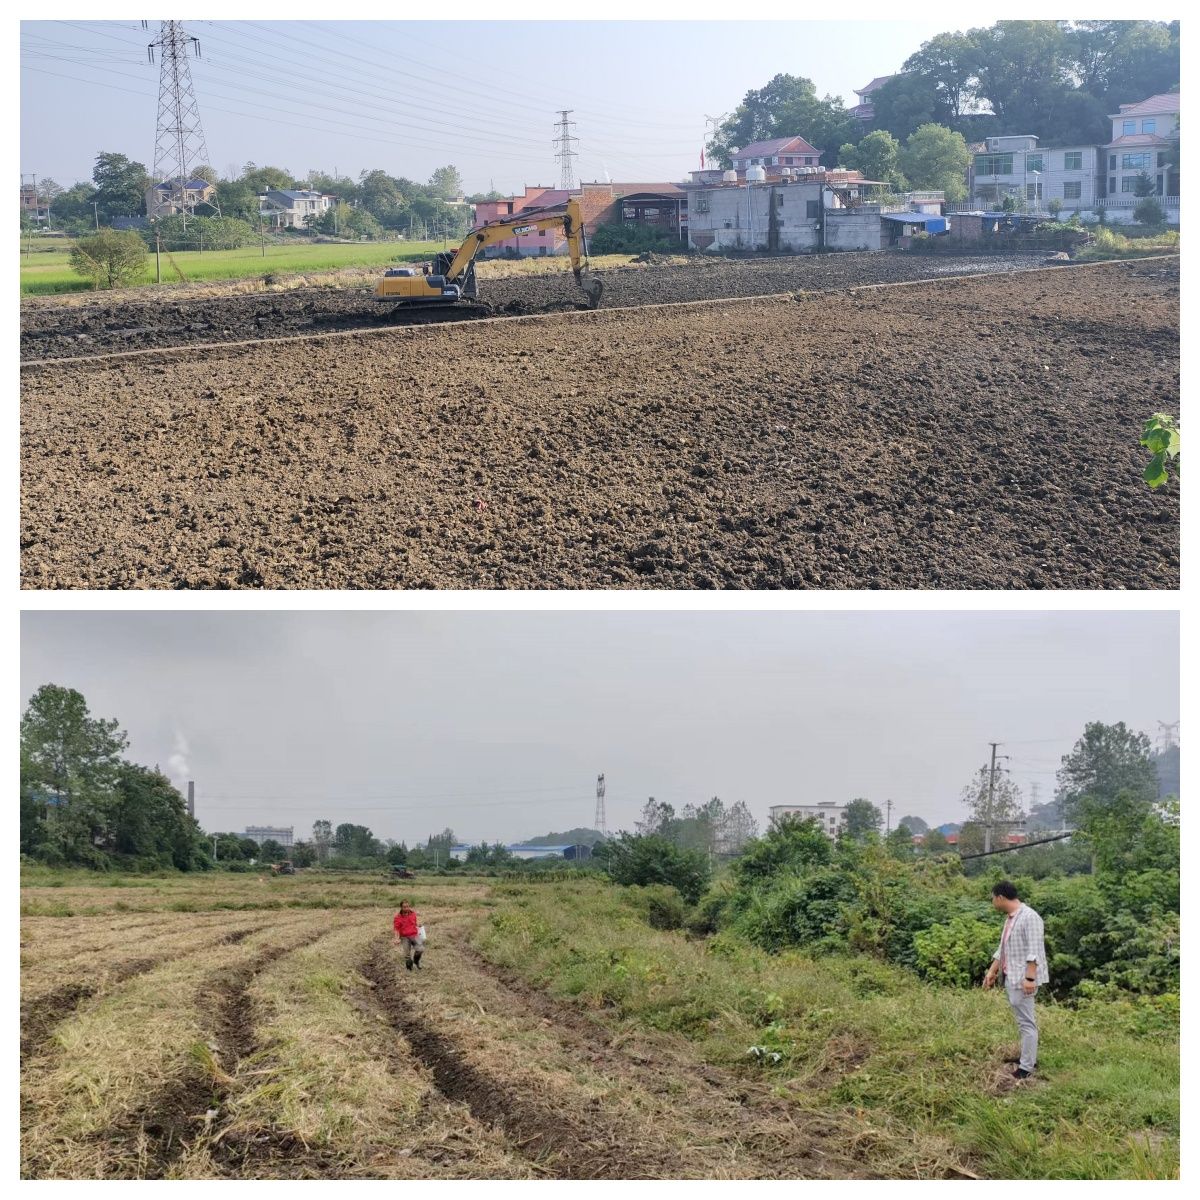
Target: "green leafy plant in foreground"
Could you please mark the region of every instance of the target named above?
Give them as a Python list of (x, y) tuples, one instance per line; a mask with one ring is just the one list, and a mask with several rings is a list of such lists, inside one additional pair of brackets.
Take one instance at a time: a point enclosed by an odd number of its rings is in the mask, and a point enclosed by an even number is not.
[(1176, 477), (1180, 477), (1180, 433), (1176, 418), (1164, 413), (1155, 413), (1145, 422), (1140, 443), (1150, 451), (1152, 457), (1146, 467), (1143, 476), (1147, 484), (1153, 489), (1167, 483), (1169, 478), (1168, 467), (1172, 463)]

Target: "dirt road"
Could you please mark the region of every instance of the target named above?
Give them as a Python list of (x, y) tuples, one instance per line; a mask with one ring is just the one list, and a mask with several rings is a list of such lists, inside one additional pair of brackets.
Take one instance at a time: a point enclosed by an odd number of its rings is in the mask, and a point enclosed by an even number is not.
[(1154, 410), (1179, 411), (1178, 260), (1074, 268), (874, 290), (841, 296), (566, 315), (50, 366), (23, 374), (23, 586), (43, 588), (1158, 588), (1178, 585), (1178, 489), (1150, 493), (1142, 481), (1141, 422)]

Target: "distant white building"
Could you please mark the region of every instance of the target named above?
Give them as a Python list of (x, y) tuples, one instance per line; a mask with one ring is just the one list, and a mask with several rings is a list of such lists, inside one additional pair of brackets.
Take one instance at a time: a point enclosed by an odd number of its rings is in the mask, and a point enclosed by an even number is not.
[(845, 806), (830, 801), (807, 805), (777, 805), (769, 807), (771, 824), (775, 824), (784, 818), (805, 819), (814, 818), (829, 838), (835, 839), (845, 826)]
[(246, 828), (243, 836), (252, 840), (261, 845), (264, 841), (272, 840), (284, 847), (290, 848), (293, 844), (294, 827), (279, 827), (255, 826)]
[(313, 190), (270, 189), (258, 196), (260, 213), (265, 223), (275, 228), (305, 228), (313, 220), (318, 218), (334, 204), (336, 197)]
[[(545, 845), (513, 844), (505, 848), (515, 859), (526, 860), (556, 858), (570, 859), (590, 857), (590, 847), (574, 845)], [(458, 844), (450, 846), (450, 858), (461, 861), (466, 859), (468, 853), (473, 847), (468, 844)]]

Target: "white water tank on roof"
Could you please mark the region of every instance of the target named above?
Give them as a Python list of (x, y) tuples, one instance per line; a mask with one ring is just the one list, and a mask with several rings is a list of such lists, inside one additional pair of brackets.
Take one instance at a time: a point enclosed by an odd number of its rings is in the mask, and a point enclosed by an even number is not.
[(736, 170), (727, 170), (723, 172), (722, 178), (723, 182), (730, 183), (736, 183), (738, 180), (738, 175)]
[(746, 176), (748, 182), (764, 182), (766, 178), (765, 170), (760, 166), (754, 166), (747, 169)]

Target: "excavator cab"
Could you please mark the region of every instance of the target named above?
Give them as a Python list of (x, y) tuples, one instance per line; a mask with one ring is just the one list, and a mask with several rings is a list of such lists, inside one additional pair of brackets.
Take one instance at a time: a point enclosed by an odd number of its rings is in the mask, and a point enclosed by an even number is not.
[(390, 268), (379, 281), (374, 292), (375, 299), (394, 302), (399, 301), (402, 305), (453, 304), (461, 300), (462, 292), (459, 286), (448, 282), (443, 272), (426, 274), (412, 268)]

